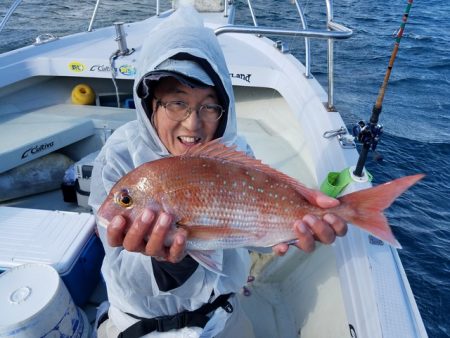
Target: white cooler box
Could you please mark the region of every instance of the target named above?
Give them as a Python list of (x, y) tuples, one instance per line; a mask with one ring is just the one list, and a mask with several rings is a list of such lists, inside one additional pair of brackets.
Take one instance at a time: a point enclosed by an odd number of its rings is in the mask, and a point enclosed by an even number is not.
[(50, 265), (57, 270), (78, 307), (84, 305), (87, 301), (100, 279), (100, 269), (104, 254), (103, 246), (94, 231), (95, 219), (93, 215), (86, 213), (81, 213), (54, 211), (9, 207), (0, 207), (0, 272), (25, 263), (42, 263)]

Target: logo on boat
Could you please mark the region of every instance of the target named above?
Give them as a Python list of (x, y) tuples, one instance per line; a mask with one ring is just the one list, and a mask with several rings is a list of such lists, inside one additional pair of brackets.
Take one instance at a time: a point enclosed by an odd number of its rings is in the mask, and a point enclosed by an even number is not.
[(23, 153), (21, 158), (23, 159), (29, 156), (29, 155), (33, 155), (42, 151), (53, 147), (54, 146), (54, 142), (49, 142), (51, 143), (44, 143), (39, 145), (35, 145), (35, 146), (29, 148)]
[(83, 72), (86, 68), (86, 66), (79, 62), (75, 61), (68, 64), (69, 68), (72, 72)]
[(92, 72), (98, 71), (99, 72), (111, 72), (111, 67), (107, 65), (92, 65), (89, 70)]
[(242, 74), (234, 73), (230, 73), (230, 77), (233, 78), (237, 78), (245, 81), (249, 83), (250, 83), (250, 78), (252, 74)]
[(124, 75), (129, 76), (134, 76), (136, 73), (136, 68), (134, 66), (125, 64), (126, 65), (121, 65), (119, 68), (119, 72)]

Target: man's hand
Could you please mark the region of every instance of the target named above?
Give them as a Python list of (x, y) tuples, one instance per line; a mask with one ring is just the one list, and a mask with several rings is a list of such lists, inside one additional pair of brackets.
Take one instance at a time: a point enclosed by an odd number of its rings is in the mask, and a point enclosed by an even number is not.
[[(149, 256), (155, 257), (155, 259), (176, 263), (182, 260), (186, 254), (185, 250), (187, 234), (183, 229), (172, 230), (172, 215), (162, 212), (159, 215), (150, 209), (145, 209), (132, 225), (127, 224), (127, 219), (119, 215), (114, 217), (107, 228), (107, 237), (109, 245), (113, 247), (123, 246), (128, 251), (135, 252), (139, 252)], [(167, 246), (169, 242), (171, 246)]]
[[(347, 231), (347, 225), (343, 219), (332, 213), (329, 213), (324, 215), (322, 219), (310, 214), (305, 215), (301, 220), (297, 220), (294, 224), (294, 228), (297, 235), (297, 242), (293, 245), (306, 252), (312, 252), (314, 249), (316, 240), (325, 244), (330, 244), (334, 242), (337, 236), (344, 236)], [(339, 205), (339, 201), (324, 194), (316, 190), (313, 203), (322, 208), (332, 208)], [(282, 257), (289, 249), (289, 245), (285, 243), (281, 243), (272, 248), (274, 253)]]

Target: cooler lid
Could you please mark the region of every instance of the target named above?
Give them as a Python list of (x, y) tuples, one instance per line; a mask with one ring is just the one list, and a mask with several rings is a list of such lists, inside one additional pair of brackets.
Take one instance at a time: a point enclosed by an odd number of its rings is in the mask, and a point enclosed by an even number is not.
[(88, 213), (64, 212), (1, 206), (0, 211), (0, 260), (0, 269), (6, 269), (26, 263), (44, 263), (52, 266), (62, 275), (70, 271), (72, 266), (76, 261), (83, 247), (94, 231), (95, 217)]

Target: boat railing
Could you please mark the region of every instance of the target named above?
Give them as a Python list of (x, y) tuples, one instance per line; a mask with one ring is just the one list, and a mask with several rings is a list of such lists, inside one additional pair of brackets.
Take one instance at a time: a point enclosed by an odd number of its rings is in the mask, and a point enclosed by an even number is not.
[(254, 25), (254, 26), (258, 26), (256, 19), (256, 16), (255, 16), (252, 4), (252, 1), (251, 0), (247, 0), (248, 7), (250, 11), (250, 15), (251, 14)]
[(0, 23), (0, 34), (3, 29), (13, 13), (20, 4), (22, 0), (15, 0), (12, 4), (10, 8), (8, 10)]
[(334, 54), (333, 50), (334, 44), (334, 40), (348, 39), (353, 35), (353, 31), (345, 26), (333, 21), (333, 0), (325, 0), (326, 3), (327, 17), (326, 29), (322, 30), (318, 29), (309, 29), (302, 8), (297, 0), (292, 1), (296, 6), (302, 25), (302, 30), (293, 30), (258, 26), (251, 0), (247, 0), (248, 5), (253, 22), (253, 26), (237, 25), (231, 24), (224, 26), (215, 29), (215, 34), (218, 35), (226, 33), (236, 33), (272, 36), (284, 36), (305, 37), (305, 77), (311, 78), (311, 55), (309, 38), (328, 39), (327, 59), (328, 71), (328, 92), (327, 109), (331, 111), (334, 110)]

